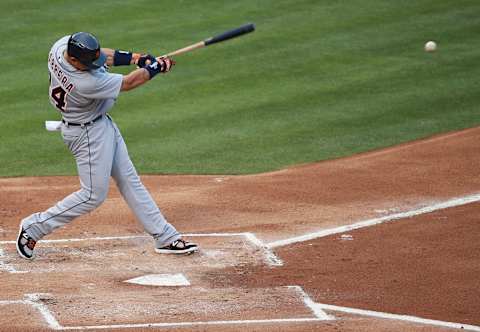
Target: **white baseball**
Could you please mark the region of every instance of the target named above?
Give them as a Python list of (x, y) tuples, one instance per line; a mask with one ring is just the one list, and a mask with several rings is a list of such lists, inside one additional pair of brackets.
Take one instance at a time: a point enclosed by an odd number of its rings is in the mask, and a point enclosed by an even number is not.
[(436, 51), (437, 48), (437, 44), (433, 41), (429, 41), (425, 44), (424, 48), (426, 52), (432, 52)]

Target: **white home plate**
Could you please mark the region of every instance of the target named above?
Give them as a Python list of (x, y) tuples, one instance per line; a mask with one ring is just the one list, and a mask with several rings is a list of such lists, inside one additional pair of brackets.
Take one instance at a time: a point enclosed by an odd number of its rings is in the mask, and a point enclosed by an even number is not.
[(152, 274), (139, 277), (124, 281), (130, 283), (143, 285), (160, 286), (190, 286), (190, 283), (183, 274)]

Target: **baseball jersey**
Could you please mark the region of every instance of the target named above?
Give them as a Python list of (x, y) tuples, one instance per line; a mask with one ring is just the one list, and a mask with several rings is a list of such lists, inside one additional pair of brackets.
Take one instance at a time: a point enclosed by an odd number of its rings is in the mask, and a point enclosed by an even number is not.
[(114, 105), (115, 101), (119, 94), (123, 79), (123, 75), (110, 73), (103, 67), (94, 70), (82, 71), (75, 68), (63, 57), (67, 47), (69, 36), (65, 36), (57, 41), (51, 48), (48, 59), (48, 67), (50, 75), (50, 79), (49, 98), (52, 105), (61, 112), (63, 119), (68, 122), (75, 123), (86, 123), (105, 113)]

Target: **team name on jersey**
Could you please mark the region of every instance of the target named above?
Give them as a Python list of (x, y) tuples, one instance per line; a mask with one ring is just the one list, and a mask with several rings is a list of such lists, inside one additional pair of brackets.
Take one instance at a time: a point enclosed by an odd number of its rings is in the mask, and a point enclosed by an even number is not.
[(57, 63), (53, 54), (51, 53), (50, 52), (48, 62), (50, 71), (52, 75), (55, 75), (58, 80), (65, 89), (69, 92), (71, 92), (74, 88), (74, 84), (70, 83), (68, 78)]

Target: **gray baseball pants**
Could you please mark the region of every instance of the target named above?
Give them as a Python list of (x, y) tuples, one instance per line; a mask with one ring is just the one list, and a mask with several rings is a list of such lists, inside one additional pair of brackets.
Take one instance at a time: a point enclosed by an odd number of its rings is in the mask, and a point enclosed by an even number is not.
[(62, 135), (63, 139), (75, 158), (80, 179), (81, 189), (64, 198), (54, 206), (43, 212), (35, 213), (23, 220), (22, 225), (28, 235), (37, 241), (54, 230), (69, 223), (75, 218), (93, 210), (102, 204), (106, 198), (108, 193), (110, 175), (114, 178), (120, 192), (144, 228), (155, 240), (156, 247), (162, 247), (180, 238), (180, 235), (173, 226), (166, 221), (155, 202), (142, 183), (128, 154), (127, 148), (119, 129), (109, 116), (104, 116), (87, 127), (62, 125)]

